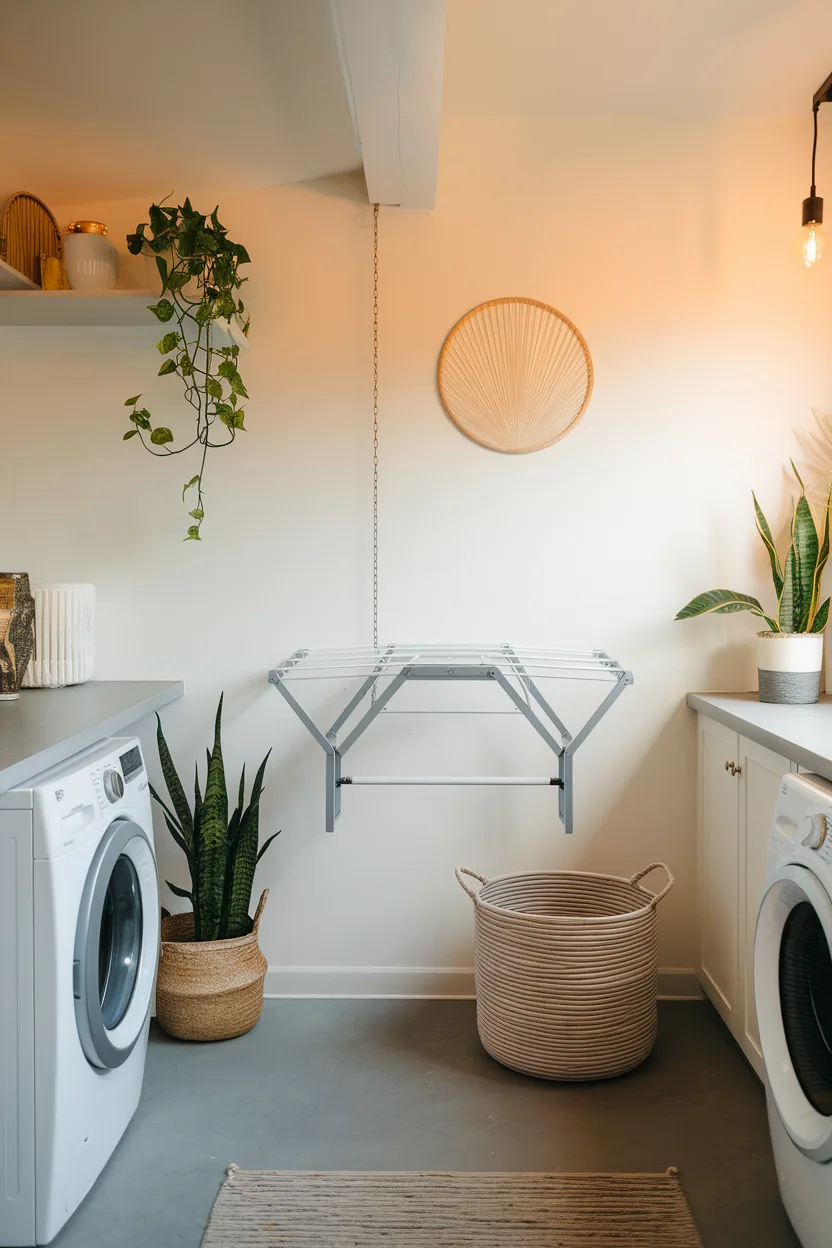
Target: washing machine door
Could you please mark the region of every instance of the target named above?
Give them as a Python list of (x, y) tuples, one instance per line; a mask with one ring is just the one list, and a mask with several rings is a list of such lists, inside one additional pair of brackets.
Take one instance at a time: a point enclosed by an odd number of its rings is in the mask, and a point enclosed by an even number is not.
[(145, 830), (128, 819), (118, 818), (111, 824), (99, 845), (86, 880), (77, 923), (73, 967), (73, 985), (78, 1033), (87, 1061), (104, 1070), (118, 1067), (127, 1059), (142, 1034), (150, 1006), (159, 947), (160, 917), (158, 885), (154, 852)]
[(832, 1160), (832, 941), (832, 900), (818, 877), (806, 867), (786, 864), (770, 881), (758, 912), (754, 951), (754, 982), (761, 1044), (770, 1091), (780, 1117), (792, 1140), (806, 1156), (820, 1163)]

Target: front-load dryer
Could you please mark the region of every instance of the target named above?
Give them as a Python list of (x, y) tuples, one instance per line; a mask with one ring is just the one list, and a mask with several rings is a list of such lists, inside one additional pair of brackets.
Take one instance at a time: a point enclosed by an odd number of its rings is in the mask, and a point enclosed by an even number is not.
[(133, 1116), (141, 1091), (159, 939), (160, 912), (148, 781), (137, 739), (110, 739), (0, 798), (0, 1106), (3, 1130), (0, 1136), (0, 1246), (48, 1244), (90, 1190)]
[(832, 969), (832, 784), (815, 775), (784, 775), (777, 799), (768, 856), (766, 889), (758, 913), (754, 949), (754, 986), (765, 1072), (768, 1115), (781, 1197), (803, 1248), (828, 1248), (832, 1237)]

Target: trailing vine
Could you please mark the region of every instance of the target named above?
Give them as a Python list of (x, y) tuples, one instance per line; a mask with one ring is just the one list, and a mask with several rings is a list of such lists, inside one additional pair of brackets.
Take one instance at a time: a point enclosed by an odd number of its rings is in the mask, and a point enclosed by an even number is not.
[(215, 331), (221, 322), (240, 324), (243, 334), (248, 332), (248, 319), (243, 324), (244, 304), (237, 292), (246, 279), (238, 275), (238, 265), (251, 262), (246, 248), (230, 240), (218, 217), (218, 207), (208, 216), (195, 212), (188, 198), (177, 207), (154, 204), (149, 207), (149, 222), (141, 223), (126, 239), (131, 255), (153, 255), (162, 282), (161, 299), (148, 308), (163, 325), (175, 321), (178, 329), (166, 332), (156, 346), (163, 359), (158, 376), (177, 375), (184, 386), (184, 397), (193, 410), (195, 430), (187, 443), (175, 447), (173, 431), (164, 426), (154, 426), (150, 410), (138, 406), (141, 393), (124, 401), (133, 427), (123, 435), (124, 442), (138, 436), (145, 449), (155, 456), (168, 457), (199, 447), (199, 469), (182, 488), (183, 503), (189, 490), (196, 489), (196, 504), (188, 513), (193, 522), (188, 527), (185, 540), (199, 540), (205, 514), (204, 475), (208, 450), (230, 445), (239, 430), (245, 431), (243, 400), (249, 398), (238, 368), (239, 345), (215, 347)]

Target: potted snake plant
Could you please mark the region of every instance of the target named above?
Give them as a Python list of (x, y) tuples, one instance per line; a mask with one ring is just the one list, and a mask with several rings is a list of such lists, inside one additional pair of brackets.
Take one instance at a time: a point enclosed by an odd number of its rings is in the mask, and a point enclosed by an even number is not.
[(820, 601), (821, 580), (829, 555), (829, 536), (831, 489), (823, 508), (819, 534), (798, 469), (791, 463), (800, 491), (792, 516), (789, 546), (782, 565), (767, 521), (753, 492), (756, 526), (768, 556), (776, 598), (776, 610), (769, 616), (755, 597), (724, 589), (710, 590), (696, 596), (675, 617), (678, 621), (710, 613), (721, 614), (749, 611), (763, 620), (768, 627), (757, 635), (757, 654), (760, 702), (806, 704), (818, 701), (823, 653), (823, 633), (828, 621), (830, 600)]
[(254, 1027), (262, 1011), (266, 960), (258, 946), (258, 926), (269, 890), (264, 890), (253, 918), (249, 915), (254, 870), (278, 832), (259, 845), (259, 808), (268, 753), (256, 773), (247, 806), (245, 802), (245, 766), (241, 774), (236, 808), (230, 816), (221, 741), (222, 695), (216, 713), (213, 748), (207, 752), (207, 770), (203, 792), (196, 765), (192, 808), (172, 758), (157, 714), (157, 740), (160, 762), (170, 802), (169, 806), (151, 785), (151, 795), (163, 811), (167, 828), (186, 859), (191, 882), (188, 890), (167, 882), (173, 894), (190, 902), (192, 910), (162, 917), (160, 964), (156, 989), (157, 1021), (166, 1032), (181, 1039), (218, 1040), (240, 1035)]

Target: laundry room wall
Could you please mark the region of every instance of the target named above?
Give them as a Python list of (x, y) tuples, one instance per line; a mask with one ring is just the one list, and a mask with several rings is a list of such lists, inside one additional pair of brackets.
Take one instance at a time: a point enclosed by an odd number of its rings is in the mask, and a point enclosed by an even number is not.
[[(245, 436), (209, 460), (203, 542), (185, 543), (181, 488), (191, 463), (154, 461), (134, 443), (122, 444), (125, 396), (141, 392), (158, 421), (184, 428), (176, 380), (158, 378), (152, 329), (3, 329), (0, 335), (0, 394), (4, 424), (0, 493), (5, 562), (41, 581), (90, 580), (98, 589), (98, 678), (183, 678), (187, 697), (164, 713), (166, 732), (185, 773), (202, 754), (219, 691), (226, 691), (225, 744), (230, 776), (272, 748), (263, 807), (264, 832), (284, 829), (257, 874), (271, 894), (261, 934), (273, 991), (456, 992), (471, 985), (472, 909), (452, 877), (458, 863), (488, 875), (520, 868), (574, 867), (629, 873), (658, 858), (669, 862), (679, 881), (661, 913), (661, 964), (668, 969), (694, 965), (694, 729), (683, 698), (689, 688), (748, 688), (751, 617), (673, 623), (674, 612), (697, 591), (720, 585), (767, 594), (765, 562), (752, 529), (751, 487), (780, 532), (786, 521), (788, 457), (799, 452), (795, 431), (832, 402), (828, 332), (829, 274), (800, 272), (789, 253), (805, 188), (810, 116), (799, 122), (637, 117), (560, 119), (447, 112), (443, 123), (438, 204), (434, 212), (380, 212), (380, 632), (382, 640), (504, 640), (534, 645), (601, 646), (634, 671), (635, 680), (577, 756), (574, 836), (565, 839), (548, 789), (367, 789), (347, 792), (335, 835), (324, 834), (323, 755), (266, 680), (268, 668), (299, 646), (366, 644), (371, 638), (372, 215), (360, 175), (221, 198), (222, 218), (250, 251), (251, 349), (240, 360), (250, 399)], [(581, 423), (555, 447), (526, 457), (492, 454), (463, 437), (445, 416), (436, 391), (436, 360), (447, 330), (473, 305), (499, 295), (526, 295), (560, 307), (585, 334), (595, 363), (595, 392)], [(355, 772), (542, 772), (550, 760), (520, 718), (389, 716), (354, 751)], [(110, 202), (54, 205), (62, 224), (78, 214), (105, 219), (117, 240), (146, 215), (146, 203), (120, 200), (115, 186)], [(183, 863), (159, 825), (161, 875), (184, 884)], [(299, 690), (323, 721), (341, 693), (314, 683)], [(155, 773), (152, 724), (141, 735)], [(573, 687), (565, 708), (574, 717), (584, 710)], [(832, 180), (827, 156), (818, 184)]]

